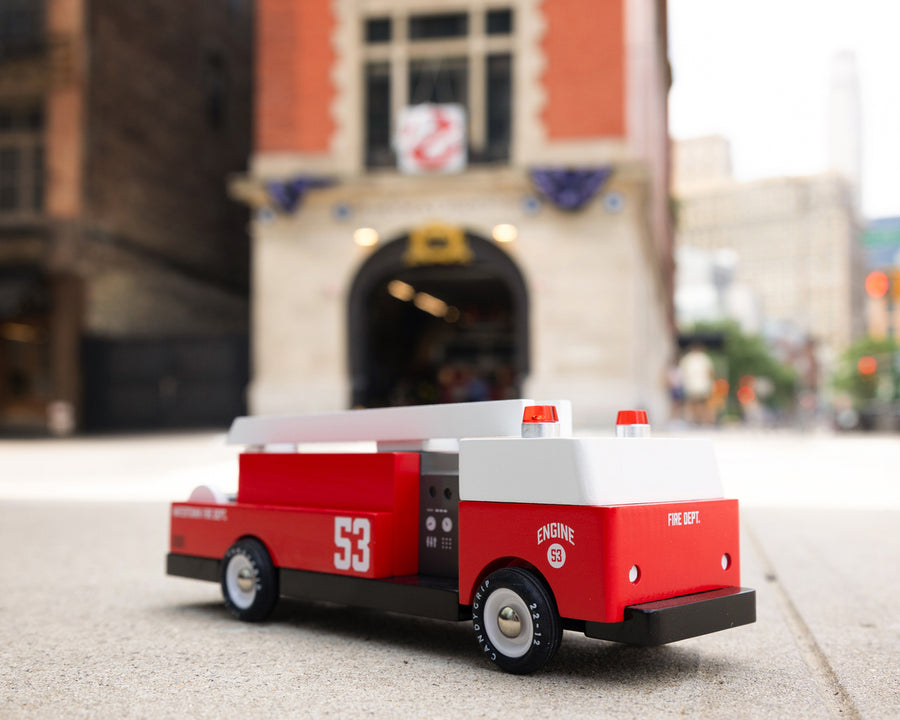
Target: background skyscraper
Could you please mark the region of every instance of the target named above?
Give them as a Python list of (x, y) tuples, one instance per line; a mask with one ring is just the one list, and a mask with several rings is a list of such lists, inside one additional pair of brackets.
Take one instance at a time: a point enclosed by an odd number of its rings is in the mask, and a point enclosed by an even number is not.
[(861, 110), (859, 79), (855, 52), (844, 51), (835, 55), (832, 61), (828, 103), (828, 166), (829, 170), (839, 173), (851, 183), (856, 207), (860, 207), (862, 172)]

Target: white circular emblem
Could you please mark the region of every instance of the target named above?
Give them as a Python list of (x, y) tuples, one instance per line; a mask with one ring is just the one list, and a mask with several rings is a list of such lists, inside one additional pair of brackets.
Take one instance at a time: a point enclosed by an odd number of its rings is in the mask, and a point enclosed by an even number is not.
[(437, 525), (436, 519), (432, 516), (428, 516), (426, 519), (426, 529), (430, 532), (435, 530)]
[(547, 552), (547, 558), (549, 563), (552, 567), (557, 569), (562, 567), (565, 563), (566, 559), (566, 553), (564, 547), (558, 543), (550, 545)]
[(451, 532), (453, 527), (453, 523), (452, 519), (448, 517), (444, 517), (441, 522), (442, 530), (447, 533)]

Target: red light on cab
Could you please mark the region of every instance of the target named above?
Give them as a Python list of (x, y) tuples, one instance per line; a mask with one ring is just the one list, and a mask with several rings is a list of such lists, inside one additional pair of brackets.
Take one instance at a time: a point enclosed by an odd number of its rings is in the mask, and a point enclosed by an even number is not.
[(537, 423), (558, 422), (558, 416), (556, 407), (552, 405), (542, 405), (538, 406), (529, 406), (525, 408), (522, 423)]
[(618, 412), (617, 419), (617, 425), (633, 425), (637, 424), (646, 425), (648, 424), (648, 417), (646, 411), (642, 410), (624, 410)]

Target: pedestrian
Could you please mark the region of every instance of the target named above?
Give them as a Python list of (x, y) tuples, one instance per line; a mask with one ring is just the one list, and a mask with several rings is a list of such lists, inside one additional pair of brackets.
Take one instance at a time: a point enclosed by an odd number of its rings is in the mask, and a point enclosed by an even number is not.
[(700, 344), (694, 343), (682, 358), (679, 366), (681, 371), (685, 398), (686, 419), (697, 424), (713, 424), (710, 409), (710, 402), (715, 378), (713, 365), (711, 359)]
[(666, 374), (666, 379), (670, 400), (670, 420), (678, 420), (682, 419), (683, 413), (683, 406), (685, 397), (682, 371), (678, 363), (673, 363), (669, 365)]

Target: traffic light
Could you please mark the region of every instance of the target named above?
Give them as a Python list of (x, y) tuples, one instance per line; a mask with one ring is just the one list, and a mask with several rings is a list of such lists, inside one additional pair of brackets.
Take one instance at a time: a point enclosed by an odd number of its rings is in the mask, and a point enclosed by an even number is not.
[(866, 305), (867, 329), (868, 335), (875, 339), (884, 339), (893, 333), (900, 337), (900, 314), (897, 310), (900, 306), (900, 269), (895, 268), (888, 270), (875, 270), (868, 273), (865, 279), (865, 291), (868, 297)]
[(874, 374), (878, 368), (877, 360), (871, 356), (863, 356), (858, 361), (857, 368), (860, 375), (869, 376)]
[(884, 297), (888, 290), (890, 283), (888, 276), (883, 271), (873, 271), (868, 274), (865, 281), (865, 287), (867, 295), (874, 299), (878, 299)]

